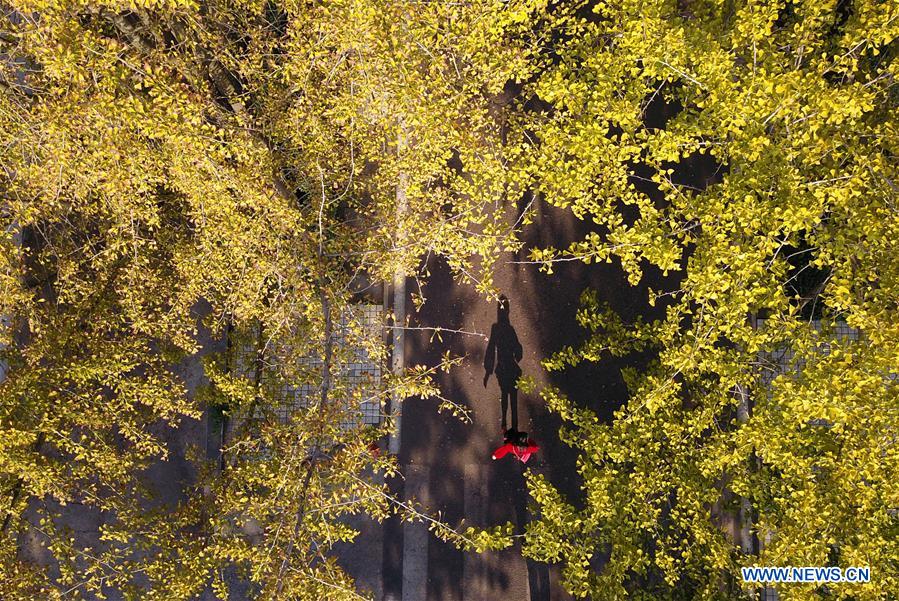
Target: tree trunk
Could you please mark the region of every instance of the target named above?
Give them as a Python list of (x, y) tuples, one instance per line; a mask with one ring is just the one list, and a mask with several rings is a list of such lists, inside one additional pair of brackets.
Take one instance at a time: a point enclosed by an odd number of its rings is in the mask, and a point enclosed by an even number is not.
[[(398, 264), (393, 275), (393, 312), (394, 318), (391, 372), (396, 376), (401, 376), (405, 368), (404, 353), (404, 330), (406, 318), (406, 275), (402, 265)], [(396, 247), (402, 247), (405, 242), (404, 219), (408, 209), (407, 189), (408, 185), (408, 174), (401, 169), (396, 188)], [(389, 439), (388, 449), (391, 454), (398, 455), (400, 448), (400, 442), (403, 398), (395, 392), (391, 398), (391, 416), (393, 420), (393, 429)], [(397, 136), (397, 158), (399, 159), (406, 147), (406, 135), (402, 128)]]

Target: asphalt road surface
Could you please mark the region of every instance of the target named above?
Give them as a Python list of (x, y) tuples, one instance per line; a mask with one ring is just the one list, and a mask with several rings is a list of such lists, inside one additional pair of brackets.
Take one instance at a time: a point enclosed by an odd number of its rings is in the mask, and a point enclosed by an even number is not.
[[(448, 522), (490, 526), (512, 521), (520, 533), (529, 519), (524, 470), (543, 472), (572, 502), (579, 503), (579, 480), (575, 468), (576, 452), (558, 441), (559, 419), (548, 411), (537, 395), (519, 392), (519, 429), (529, 432), (542, 448), (525, 466), (510, 456), (493, 462), (490, 452), (502, 443), (500, 416), (500, 391), (494, 376), (484, 388), (484, 354), (490, 329), (496, 318), (496, 303), (479, 296), (472, 287), (456, 285), (444, 263), (436, 260), (429, 265), (431, 275), (423, 291), (427, 301), (419, 312), (413, 314), (411, 325), (459, 330), (481, 334), (442, 334), (442, 342), (428, 331), (410, 332), (406, 340), (406, 365), (435, 365), (446, 351), (466, 357), (465, 362), (439, 378), (445, 396), (472, 409), (472, 423), (466, 424), (450, 414), (438, 412), (438, 400), (407, 399), (403, 409), (400, 457), (406, 481), (393, 483), (397, 494), (418, 499)], [(626, 363), (632, 365), (641, 358), (610, 359), (557, 373), (545, 372), (539, 362), (565, 345), (575, 344), (586, 335), (574, 319), (582, 290), (591, 286), (626, 319), (639, 315), (654, 316), (646, 301), (646, 284), (632, 288), (616, 263), (586, 266), (579, 262), (558, 264), (551, 275), (540, 273), (536, 265), (518, 263), (527, 259), (525, 250), (503, 256), (495, 271), (496, 286), (511, 300), (510, 320), (525, 351), (520, 365), (525, 376), (561, 388), (572, 399), (595, 410), (605, 420), (628, 396), (619, 369)], [(370, 575), (376, 596), (391, 601), (466, 601), (507, 600), (554, 601), (569, 598), (560, 586), (560, 567), (523, 560), (519, 547), (480, 555), (462, 552), (432, 536), (423, 525), (393, 522), (386, 524), (382, 532), (381, 575)], [(545, 205), (537, 207), (537, 218), (525, 231), (526, 244), (559, 247), (583, 236), (590, 228), (569, 213)], [(662, 284), (657, 273), (648, 276), (656, 290)]]

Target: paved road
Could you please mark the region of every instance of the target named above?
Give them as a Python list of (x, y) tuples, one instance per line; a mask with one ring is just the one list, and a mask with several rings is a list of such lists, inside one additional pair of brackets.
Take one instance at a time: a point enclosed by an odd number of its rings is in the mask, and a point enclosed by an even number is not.
[[(442, 342), (424, 333), (406, 337), (407, 365), (436, 363), (445, 351), (467, 356), (465, 363), (439, 379), (446, 396), (471, 408), (474, 422), (466, 425), (450, 415), (438, 413), (436, 400), (408, 399), (403, 410), (401, 460), (406, 484), (396, 483), (396, 492), (422, 500), (452, 524), (464, 518), (467, 523), (485, 526), (512, 521), (521, 530), (528, 519), (522, 464), (509, 457), (495, 462), (489, 457), (493, 448), (501, 443), (499, 389), (493, 377), (485, 390), (482, 382), (485, 338), (474, 335), (444, 335)], [(630, 288), (616, 263), (588, 266), (577, 263), (560, 264), (553, 275), (540, 274), (535, 266), (514, 263), (525, 258), (524, 253), (505, 255), (495, 270), (496, 284), (511, 301), (511, 321), (523, 346), (522, 371), (542, 384), (553, 384), (606, 418), (627, 398), (619, 370), (623, 362), (605, 361), (601, 366), (587, 365), (550, 375), (543, 371), (539, 362), (564, 345), (575, 343), (585, 335), (574, 320), (579, 297), (584, 288), (592, 287), (626, 318), (649, 313), (645, 287)], [(553, 601), (569, 598), (560, 587), (558, 567), (524, 561), (518, 548), (481, 555), (461, 552), (431, 536), (422, 526), (391, 523), (382, 531), (382, 572), (378, 596), (391, 601), (463, 601), (508, 600)], [(488, 334), (496, 316), (496, 304), (483, 299), (470, 287), (455, 285), (446, 266), (435, 260), (429, 267), (432, 274), (424, 290), (427, 302), (412, 318), (417, 326), (436, 326)], [(531, 432), (543, 449), (526, 467), (545, 473), (572, 501), (578, 502), (579, 480), (574, 468), (576, 454), (558, 441), (559, 418), (549, 413), (536, 395), (519, 394), (519, 428)], [(561, 246), (582, 236), (589, 228), (569, 213), (541, 205), (534, 223), (524, 232), (528, 244)]]

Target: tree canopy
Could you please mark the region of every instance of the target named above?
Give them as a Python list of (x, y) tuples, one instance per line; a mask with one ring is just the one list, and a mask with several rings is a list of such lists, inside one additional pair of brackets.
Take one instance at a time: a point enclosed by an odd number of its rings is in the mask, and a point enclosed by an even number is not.
[[(390, 497), (382, 478), (394, 470), (394, 459), (370, 453), (369, 444), (384, 432), (355, 426), (341, 429), (361, 399), (338, 378), (348, 358), (336, 340), (353, 339), (380, 360), (380, 334), (355, 329), (344, 320), (360, 281), (416, 269), (423, 253), (442, 253), (463, 277), (489, 287), (490, 257), (515, 241), (500, 209), (519, 186), (503, 166), (520, 143), (504, 134), (503, 87), (531, 73), (529, 15), (540, 3), (411, 4), (349, 1), (321, 3), (219, 2), (76, 3), (21, 2), (4, 12), (2, 96), (4, 267), (2, 306), (7, 377), (2, 385), (3, 598), (97, 594), (116, 590), (140, 599), (189, 599), (211, 587), (221, 596), (237, 581), (260, 598), (356, 598), (353, 585), (327, 554), (332, 545), (356, 536), (340, 518), (361, 511), (382, 519), (389, 509), (415, 515), (417, 510)], [(199, 415), (205, 404), (224, 407), (233, 423), (254, 423), (230, 439), (220, 474), (195, 457), (196, 480), (178, 507), (152, 504), (142, 483), (146, 468), (171, 453), (159, 432)], [(58, 507), (74, 502), (103, 515), (102, 535), (92, 548), (64, 533)], [(202, 340), (228, 336), (228, 349), (203, 362), (211, 388), (188, 397), (182, 374), (203, 353)], [(49, 546), (58, 574), (52, 582), (17, 553), (23, 535), (36, 530)], [(433, 369), (412, 369), (387, 383), (405, 395), (433, 393)], [(316, 389), (289, 421), (276, 418), (283, 385)], [(249, 345), (250, 369), (240, 370), (234, 354)], [(434, 522), (440, 534), (466, 543), (465, 537)]]
[[(568, 247), (529, 248), (530, 258), (551, 270), (556, 261), (618, 262), (633, 285), (655, 271), (675, 275), (676, 287), (650, 292), (665, 318), (626, 323), (590, 290), (577, 316), (589, 337), (545, 360), (547, 370), (639, 351), (652, 353), (651, 367), (624, 373), (631, 395), (609, 424), (550, 387), (542, 395), (567, 423), (561, 438), (579, 450), (584, 504), (565, 499), (540, 475), (528, 479), (538, 518), (528, 526), (525, 554), (564, 565), (564, 586), (578, 598), (744, 598), (752, 591), (738, 579), (741, 565), (871, 566), (871, 584), (783, 587), (782, 599), (888, 599), (899, 587), (899, 405), (895, 378), (899, 354), (897, 220), (897, 48), (899, 4), (872, 0), (799, 2), (673, 0), (408, 2), (383, 0), (58, 2), (18, 0), (5, 7), (0, 37), (0, 185), (3, 213), (0, 340), (5, 377), (0, 385), (0, 597), (14, 599), (121, 593), (140, 599), (191, 599), (206, 590), (271, 599), (353, 599), (359, 595), (329, 551), (357, 534), (343, 520), (352, 513), (422, 515), (391, 495), (381, 476), (395, 473), (395, 459), (371, 453), (370, 445), (387, 430), (345, 424), (362, 398), (339, 377), (352, 355), (338, 340), (349, 340), (380, 360), (386, 351), (379, 335), (347, 321), (359, 283), (417, 274), (429, 253), (444, 257), (459, 281), (491, 295), (493, 265), (502, 252), (519, 249), (530, 195), (592, 223), (594, 232)], [(146, 470), (172, 453), (165, 432), (196, 419), (210, 406), (222, 408), (234, 427), (220, 462), (189, 456), (193, 480), (176, 506), (151, 500)], [(447, 357), (438, 368), (414, 368), (387, 380), (379, 398), (437, 394), (432, 375), (455, 361)], [(508, 545), (508, 529), (461, 532), (432, 520), (436, 533), (464, 547)], [(101, 517), (99, 539), (84, 544), (58, 518), (73, 503)], [(289, 420), (278, 417), (284, 386), (314, 390)], [(208, 385), (189, 394), (184, 372), (202, 363)], [(33, 535), (49, 549), (22, 551)]]
[[(599, 2), (583, 20), (566, 23), (558, 61), (536, 81), (534, 92), (556, 109), (539, 124), (540, 154), (532, 169), (545, 200), (597, 224), (597, 232), (567, 248), (534, 249), (531, 256), (551, 269), (556, 260), (618, 261), (634, 284), (651, 268), (680, 274), (675, 288), (651, 292), (650, 301), (665, 306), (663, 320), (623, 324), (596, 293), (586, 294), (578, 319), (590, 334), (585, 345), (564, 349), (544, 363), (550, 370), (641, 350), (655, 354), (650, 368), (624, 374), (631, 396), (608, 425), (550, 388), (543, 396), (569, 423), (563, 438), (582, 451), (579, 463), (587, 505), (579, 509), (563, 499), (542, 478), (531, 478), (531, 489), (543, 515), (529, 530), (530, 555), (565, 563), (568, 589), (589, 598), (733, 598), (752, 586), (741, 583), (739, 566), (814, 565), (871, 566), (872, 584), (777, 587), (782, 599), (887, 599), (897, 590), (897, 543), (899, 399), (896, 386), (897, 326), (897, 195), (896, 60), (899, 8), (894, 2), (749, 2)], [(760, 540), (746, 549), (725, 534), (721, 520), (742, 498), (749, 503), (752, 530)], [(598, 573), (592, 568), (601, 556), (607, 559)]]

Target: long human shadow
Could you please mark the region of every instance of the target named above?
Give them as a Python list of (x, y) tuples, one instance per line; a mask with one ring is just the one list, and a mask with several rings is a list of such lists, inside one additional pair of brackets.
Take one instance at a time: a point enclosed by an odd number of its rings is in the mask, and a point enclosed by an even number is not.
[[(510, 300), (502, 294), (497, 301), (497, 321), (492, 325), (484, 360), (484, 382), (485, 388), (491, 374), (495, 373), (500, 387), (501, 401), (501, 427), (509, 440), (514, 436), (520, 437), (517, 406), (518, 400), (518, 379), (523, 373), (518, 363), (523, 359), (523, 347), (510, 320)], [(513, 507), (515, 518), (515, 534), (523, 537), (527, 524), (531, 518), (527, 509), (527, 492), (523, 470), (524, 465), (517, 465), (513, 470), (513, 475), (500, 484), (509, 506)], [(550, 601), (549, 569), (547, 564), (525, 557), (527, 569), (530, 601)], [(511, 430), (507, 430), (507, 410), (511, 410)]]
[(510, 301), (505, 295), (500, 295), (497, 304), (497, 321), (492, 325), (484, 360), (485, 373), (483, 383), (486, 389), (490, 377), (494, 372), (500, 388), (501, 404), (501, 428), (504, 433), (508, 427), (507, 414), (511, 408), (511, 429), (516, 432), (518, 428), (518, 380), (522, 373), (519, 363), (523, 357), (523, 349), (516, 332), (510, 321)]

